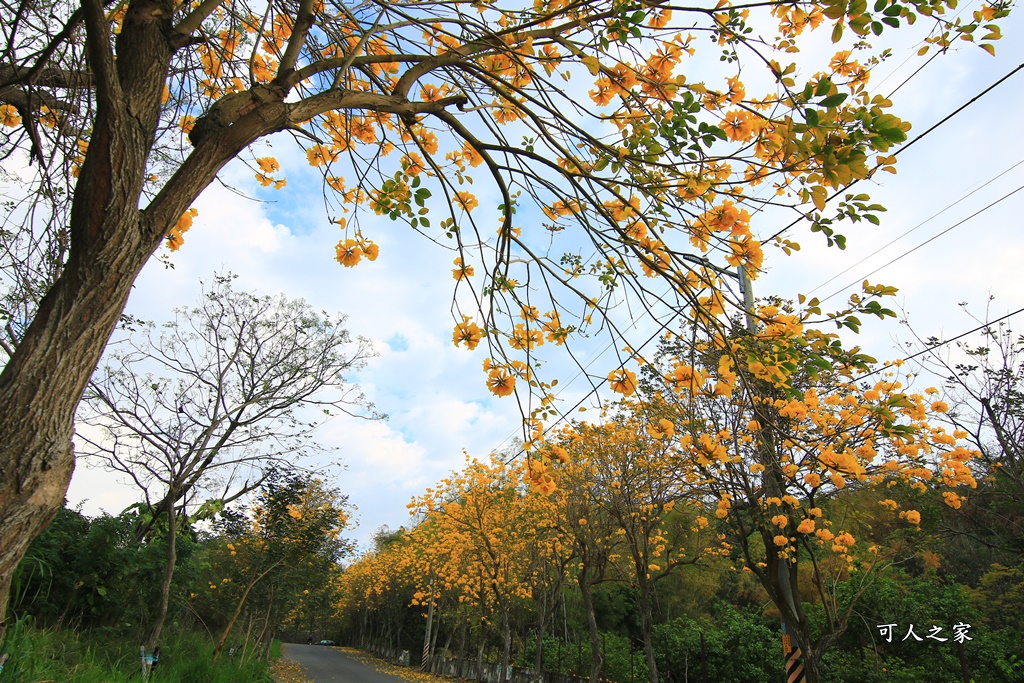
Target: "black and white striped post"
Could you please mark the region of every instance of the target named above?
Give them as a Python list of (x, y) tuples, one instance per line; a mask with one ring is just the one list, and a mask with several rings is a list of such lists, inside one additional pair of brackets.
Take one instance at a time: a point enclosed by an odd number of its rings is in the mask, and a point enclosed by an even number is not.
[(421, 661), (421, 670), (425, 672), (429, 671), (430, 665), (430, 647), (432, 623), (434, 608), (434, 579), (432, 579), (430, 585), (430, 590), (428, 611), (426, 628)]

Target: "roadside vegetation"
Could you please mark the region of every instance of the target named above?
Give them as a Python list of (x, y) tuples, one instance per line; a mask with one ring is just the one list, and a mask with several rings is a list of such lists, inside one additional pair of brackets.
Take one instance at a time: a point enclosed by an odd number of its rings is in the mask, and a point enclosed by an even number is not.
[[(66, 626), (41, 626), (31, 618), (22, 618), (9, 631), (4, 650), (11, 653), (3, 669), (3, 680), (18, 683), (35, 683), (39, 681), (60, 681), (64, 683), (126, 683), (140, 680), (141, 667), (138, 644), (130, 632), (111, 628), (99, 629), (77, 629)], [(198, 632), (171, 630), (165, 639), (159, 664), (150, 676), (150, 680), (180, 683), (235, 683), (242, 680), (258, 683), (274, 683), (268, 664), (262, 660), (212, 662), (213, 645), (208, 638)]]
[[(159, 662), (150, 679), (186, 683), (272, 682), (269, 664), (280, 653), (271, 644), (281, 629), (307, 628), (332, 602), (331, 588), (340, 570), (338, 561), (349, 545), (341, 536), (348, 514), (343, 497), (317, 479), (273, 474), (261, 485), (249, 507), (228, 506), (202, 529), (193, 523), (177, 525), (178, 566), (171, 585), (166, 627), (160, 641)], [(142, 543), (134, 539), (142, 512), (138, 506), (116, 516), (89, 517), (66, 507), (31, 547), (16, 577), (11, 608), (14, 618), (0, 651), (8, 655), (3, 671), (4, 682), (116, 683), (140, 678), (140, 649), (159, 614), (167, 544), (167, 524), (156, 524)]]
[[(1024, 431), (1024, 339), (994, 324), (979, 338), (930, 361), (945, 383), (911, 389), (920, 368), (868, 366), (850, 376), (801, 368), (790, 391), (782, 392), (769, 371), (726, 385), (736, 346), (752, 342), (749, 336), (719, 342), (671, 334), (663, 340), (652, 371), (631, 382), (625, 398), (592, 422), (571, 422), (547, 433), (541, 446), (552, 467), (515, 457), (520, 448), (473, 460), (413, 501), (410, 527), (377, 534), (374, 547), (343, 573), (342, 641), (385, 654), (408, 650), (415, 666), (426, 637), (437, 671), (442, 660), (461, 659), (469, 670), (514, 666), (618, 683), (681, 681), (756, 683), (785, 679), (781, 621), (789, 625), (788, 637), (809, 680), (848, 683), (949, 681), (1024, 682), (1024, 624), (1019, 607), (1024, 596), (1024, 494), (1020, 445)], [(771, 329), (793, 321), (782, 305), (759, 309)], [(535, 484), (542, 476), (557, 485), (547, 493)], [(776, 331), (775, 349), (786, 345), (785, 333)]]

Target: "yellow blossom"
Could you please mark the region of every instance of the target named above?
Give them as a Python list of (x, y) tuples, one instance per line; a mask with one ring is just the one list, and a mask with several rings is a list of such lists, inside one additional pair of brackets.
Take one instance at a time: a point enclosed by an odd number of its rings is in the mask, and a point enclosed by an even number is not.
[(472, 350), (476, 348), (482, 338), (482, 332), (478, 325), (470, 320), (470, 316), (463, 316), (463, 322), (457, 324), (453, 333), (453, 341), (456, 346), (465, 343), (468, 349)]
[(10, 104), (0, 105), (0, 126), (9, 127), (17, 126), (21, 122), (21, 118), (16, 108)]
[(507, 396), (513, 393), (515, 389), (515, 379), (505, 368), (497, 367), (493, 367), (488, 374), (487, 385), (489, 390), (497, 396)]
[(636, 374), (626, 368), (622, 368), (611, 372), (608, 376), (609, 385), (612, 390), (625, 396), (630, 396), (636, 392)]
[(473, 276), (475, 272), (473, 266), (469, 265), (464, 265), (461, 257), (457, 257), (453, 262), (456, 268), (452, 270), (454, 280), (461, 280), (464, 278)]

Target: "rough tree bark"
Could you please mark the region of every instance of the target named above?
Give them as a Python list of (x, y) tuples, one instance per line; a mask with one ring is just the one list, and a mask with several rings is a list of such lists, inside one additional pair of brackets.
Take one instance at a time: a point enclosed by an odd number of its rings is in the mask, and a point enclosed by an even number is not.
[[(0, 375), (0, 638), (6, 626), (6, 610), (13, 574), (31, 542), (50, 523), (62, 503), (75, 465), (72, 440), (76, 407), (126, 304), (133, 282), (179, 218), (231, 159), (261, 137), (287, 129), (328, 110), (366, 109), (406, 116), (443, 113), (446, 107), (466, 103), (464, 95), (428, 102), (410, 102), (405, 91), (393, 95), (333, 89), (290, 104), (283, 101), (301, 78), (293, 68), (281, 68), (273, 82), (223, 97), (198, 119), (189, 137), (193, 149), (145, 208), (140, 208), (149, 155), (155, 142), (163, 94), (173, 53), (194, 43), (193, 33), (218, 3), (203, 3), (174, 26), (172, 19), (175, 3), (170, 0), (130, 0), (114, 45), (102, 0), (82, 0), (82, 21), (86, 30), (86, 51), (96, 107), (91, 138), (71, 200), (69, 256), (62, 273), (43, 299), (23, 338)], [(289, 46), (302, 44), (309, 27), (295, 27)]]
[(162, 90), (172, 49), (165, 35), (172, 31), (166, 13), (154, 12), (154, 4), (143, 9), (135, 4), (118, 42), (118, 52), (131, 52), (134, 58), (119, 60), (115, 66), (102, 5), (96, 0), (83, 2), (90, 66), (96, 77), (97, 109), (93, 140), (74, 193), (70, 220), (71, 248), (65, 270), (43, 300), (23, 340), (0, 375), (0, 625), (3, 632), (12, 575), (32, 540), (47, 526), (62, 503), (74, 466), (72, 443), (74, 413), (89, 378), (120, 315), (134, 279), (163, 236), (162, 227), (138, 208), (148, 153), (154, 141)]

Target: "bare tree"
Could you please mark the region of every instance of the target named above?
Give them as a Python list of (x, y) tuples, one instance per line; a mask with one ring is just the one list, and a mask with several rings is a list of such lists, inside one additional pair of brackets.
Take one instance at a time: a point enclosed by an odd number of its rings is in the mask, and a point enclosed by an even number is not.
[(1024, 555), (1024, 336), (1014, 332), (1006, 321), (1008, 315), (993, 320), (993, 301), (991, 297), (982, 315), (974, 315), (965, 303), (961, 304), (965, 311), (979, 326), (971, 337), (956, 340), (953, 346), (936, 337), (916, 339), (926, 357), (921, 362), (929, 371), (945, 380), (944, 397), (950, 406), (945, 418), (954, 429), (964, 434), (981, 456), (973, 463), (980, 486), (962, 500), (950, 499), (959, 513), (951, 531), (968, 535), (993, 551), (1010, 553), (1011, 557)]
[(162, 515), (168, 515), (168, 555), (157, 614), (147, 639), (150, 650), (156, 645), (166, 616), (176, 559), (176, 534), (179, 514), (203, 492), (221, 506), (257, 488), (274, 469), (292, 469), (299, 460), (321, 449), (312, 439), (313, 429), (336, 413), (373, 417), (372, 407), (345, 374), (362, 367), (372, 351), (367, 339), (352, 339), (342, 325), (344, 318), (315, 313), (306, 301), (254, 295), (232, 289), (232, 276), (217, 275), (197, 307), (176, 309), (174, 318), (159, 331), (151, 324), (145, 324), (121, 342), (115, 343), (86, 391), (78, 421), (93, 429), (80, 429), (77, 437), (84, 453), (101, 459), (109, 468), (127, 475), (142, 491), (149, 511), (135, 532), (141, 542)]

